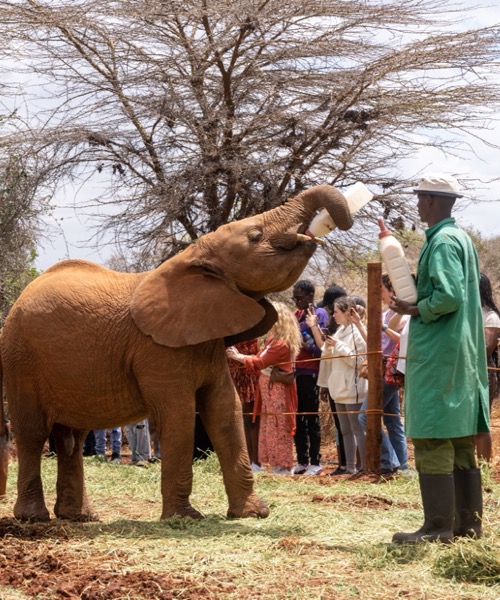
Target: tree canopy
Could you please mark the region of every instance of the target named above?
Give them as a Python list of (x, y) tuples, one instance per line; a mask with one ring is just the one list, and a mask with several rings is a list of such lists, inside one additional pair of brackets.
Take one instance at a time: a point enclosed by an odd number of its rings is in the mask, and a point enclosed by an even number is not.
[(0, 324), (2, 323), (10, 307), (24, 287), (36, 276), (37, 272), (33, 265), (35, 254), (36, 241), (39, 232), (38, 221), (43, 207), (35, 200), (33, 192), (37, 187), (28, 174), (24, 169), (22, 161), (18, 158), (13, 157), (6, 163), (0, 163)]
[(111, 230), (121, 244), (163, 259), (221, 224), (266, 210), (307, 187), (325, 182), (342, 188), (360, 180), (378, 194), (358, 218), (358, 228), (328, 243), (337, 256), (352, 241), (363, 243), (363, 224), (383, 213), (391, 226), (404, 229), (416, 216), (405, 200), (412, 175), (401, 171), (400, 162), (425, 144), (451, 152), (460, 151), (469, 143), (453, 135), (470, 131), (476, 144), (498, 107), (499, 26), (465, 30), (459, 21), (464, 9), (445, 0), (312, 0), (292, 2), (285, 0), (0, 0), (0, 17), (4, 33), (4, 71), (23, 75), (13, 101), (19, 118), (6, 135), (7, 148), (33, 162), (43, 156), (44, 174), (38, 194), (57, 187), (65, 178), (83, 182), (98, 173), (106, 185), (100, 196), (86, 202), (87, 210), (100, 209), (103, 229)]

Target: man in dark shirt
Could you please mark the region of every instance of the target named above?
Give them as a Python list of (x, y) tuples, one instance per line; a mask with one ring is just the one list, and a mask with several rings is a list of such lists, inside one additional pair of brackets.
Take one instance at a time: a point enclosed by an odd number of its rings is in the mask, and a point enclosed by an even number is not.
[[(293, 299), (297, 307), (294, 313), (299, 323), (303, 341), (302, 347), (296, 361), (296, 380), (298, 400), (298, 411), (296, 425), (295, 443), (298, 463), (292, 470), (293, 474), (317, 475), (321, 472), (320, 458), (321, 432), (319, 416), (319, 391), (316, 384), (319, 368), (319, 359), (321, 355), (321, 350), (316, 344), (310, 328), (305, 321), (309, 307), (314, 305), (315, 286), (309, 280), (299, 280), (293, 287)], [(315, 308), (315, 312), (318, 317), (318, 326), (322, 329), (327, 327), (329, 319), (327, 312), (321, 308)]]

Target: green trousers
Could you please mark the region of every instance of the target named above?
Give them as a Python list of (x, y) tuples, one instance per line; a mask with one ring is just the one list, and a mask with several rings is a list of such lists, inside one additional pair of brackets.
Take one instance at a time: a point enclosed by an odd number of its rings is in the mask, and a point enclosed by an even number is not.
[(422, 474), (447, 474), (452, 473), (454, 469), (470, 470), (476, 468), (475, 452), (472, 435), (467, 437), (438, 439), (412, 439), (415, 451), (415, 464), (418, 472)]

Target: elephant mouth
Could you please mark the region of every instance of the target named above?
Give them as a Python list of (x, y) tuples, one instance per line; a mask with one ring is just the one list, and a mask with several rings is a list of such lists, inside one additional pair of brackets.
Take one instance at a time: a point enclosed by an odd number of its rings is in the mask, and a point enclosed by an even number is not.
[(298, 241), (310, 242), (311, 240), (316, 244), (324, 245), (326, 243), (321, 238), (315, 237), (307, 228), (305, 234), (298, 233), (297, 236)]
[(297, 227), (296, 231), (298, 239), (304, 241), (313, 241), (317, 244), (324, 245), (325, 241), (320, 238), (315, 236), (309, 229), (309, 225), (304, 223)]
[(306, 233), (306, 225), (300, 225), (300, 226), (290, 229), (284, 232), (275, 233), (269, 236), (269, 241), (272, 247), (276, 249), (280, 249), (288, 251), (293, 250), (298, 247), (305, 246), (309, 249), (315, 250), (317, 244), (323, 244), (324, 242), (310, 234)]

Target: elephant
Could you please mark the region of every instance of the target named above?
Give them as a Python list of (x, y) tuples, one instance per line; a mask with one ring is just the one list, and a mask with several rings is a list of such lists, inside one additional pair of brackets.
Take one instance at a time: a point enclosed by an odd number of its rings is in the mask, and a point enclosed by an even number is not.
[(88, 430), (130, 424), (151, 416), (156, 423), (162, 451), (161, 476), (162, 520), (176, 515), (201, 519), (204, 515), (190, 504), (193, 477), (192, 460), (195, 413), (199, 414), (219, 458), (228, 504), (227, 517), (266, 517), (270, 509), (255, 492), (243, 430), (241, 405), (229, 374), (225, 350), (228, 345), (265, 334), (278, 318), (266, 295), (287, 289), (297, 280), (318, 245), (306, 228), (319, 209), (326, 208), (340, 229), (349, 229), (353, 221), (343, 194), (327, 184), (311, 187), (264, 213), (220, 226), (153, 270), (140, 273), (120, 273), (86, 260), (70, 259), (55, 264), (27, 286), (11, 308), (0, 339), (4, 383), (18, 454), (18, 477), (14, 516), (21, 520), (42, 521), (51, 519), (43, 494), (41, 474), (41, 454), (48, 435), (53, 432), (57, 451), (57, 477), (54, 513), (57, 518), (81, 521), (98, 520), (87, 497), (84, 481), (82, 446)]

